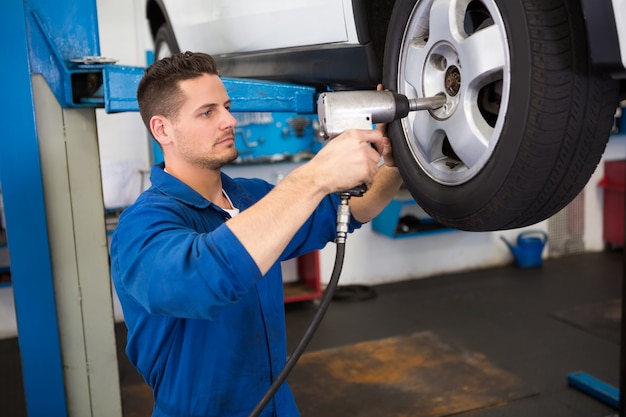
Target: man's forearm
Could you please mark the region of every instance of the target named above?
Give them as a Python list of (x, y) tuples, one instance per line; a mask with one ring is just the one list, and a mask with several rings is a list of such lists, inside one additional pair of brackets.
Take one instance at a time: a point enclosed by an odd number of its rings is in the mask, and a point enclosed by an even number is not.
[(251, 207), (228, 221), (227, 225), (255, 261), (261, 273), (265, 274), (276, 261), (291, 239), (313, 212), (322, 199), (328, 192), (317, 185), (313, 177), (308, 176), (304, 169), (300, 168), (287, 176), (267, 195)]
[(394, 198), (402, 183), (402, 179), (397, 168), (383, 165), (379, 169), (374, 179), (373, 186), (361, 197), (352, 198), (350, 202), (351, 212), (355, 219), (363, 223), (370, 221), (383, 210), (386, 205)]

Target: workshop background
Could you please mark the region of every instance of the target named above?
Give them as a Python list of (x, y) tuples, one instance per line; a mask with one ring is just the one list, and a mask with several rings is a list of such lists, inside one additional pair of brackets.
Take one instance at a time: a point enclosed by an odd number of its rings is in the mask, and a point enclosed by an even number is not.
[[(377, 284), (413, 278), (421, 278), (443, 273), (504, 265), (512, 261), (512, 254), (502, 240), (501, 235), (513, 242), (519, 233), (525, 230), (547, 231), (550, 237), (544, 256), (555, 257), (571, 253), (604, 250), (603, 231), (603, 189), (597, 185), (604, 175), (604, 160), (623, 160), (626, 156), (626, 139), (622, 136), (615, 136), (609, 143), (601, 163), (582, 194), (563, 212), (551, 219), (523, 229), (492, 232), (468, 232), (458, 231), (430, 235), (426, 238), (394, 239), (374, 232), (370, 223), (350, 237), (341, 280), (343, 284)], [(149, 168), (151, 157), (151, 143), (137, 113), (107, 114), (102, 110), (97, 110), (105, 199), (105, 204), (114, 207), (129, 204), (147, 182), (146, 172)], [(111, 1), (98, 1), (101, 49), (103, 56), (118, 59), (120, 64), (146, 65), (146, 45), (152, 45), (145, 26), (136, 25), (143, 17), (142, 2)], [(257, 176), (274, 183), (295, 167), (293, 163), (278, 163), (265, 165), (237, 166), (225, 170), (235, 176)], [(330, 245), (319, 254), (322, 280), (330, 276), (334, 258), (334, 248)]]
[[(560, 213), (545, 221), (522, 229), (492, 232), (467, 232), (455, 230), (439, 230), (435, 233), (426, 233), (405, 238), (398, 238), (375, 231), (371, 222), (349, 237), (340, 285), (382, 286), (379, 294), (394, 293), (394, 287), (384, 284), (398, 284), (401, 292), (417, 279), (433, 277), (443, 283), (449, 282), (451, 275), (462, 273), (478, 274), (483, 270), (486, 274), (506, 268), (514, 269), (516, 274), (526, 274), (522, 279), (529, 279), (527, 271), (515, 269), (515, 258), (505, 240), (513, 243), (522, 232), (544, 232), (548, 238), (542, 253), (543, 261), (568, 262), (581, 256), (591, 255), (593, 260), (598, 254), (616, 249), (607, 247), (603, 234), (606, 219), (605, 191), (601, 185), (607, 162), (626, 160), (626, 134), (616, 132), (611, 138), (601, 162), (583, 192)], [(153, 145), (137, 112), (109, 114), (99, 108), (96, 112), (105, 208), (112, 214), (130, 204), (142, 190), (149, 185), (148, 173), (153, 160)], [(97, 0), (101, 52), (103, 56), (116, 59), (121, 65), (145, 66), (150, 58), (149, 50), (151, 43), (147, 28), (141, 24), (143, 17), (143, 3), (124, 0)], [(278, 162), (265, 164), (245, 164), (228, 167), (225, 171), (232, 176), (255, 176), (276, 183), (300, 162)], [(14, 339), (17, 335), (11, 285), (0, 286), (0, 339)], [(335, 245), (329, 245), (319, 252), (319, 278), (323, 286), (330, 277), (335, 257)], [(4, 241), (0, 243), (0, 272), (8, 271), (10, 266), (10, 252)], [(420, 333), (412, 337), (417, 345), (443, 344), (436, 335)], [(311, 313), (306, 308), (291, 307), (289, 313), (304, 324)], [(298, 267), (296, 261), (283, 265), (287, 281), (297, 279)], [(507, 380), (503, 384), (510, 383), (515, 394), (523, 397), (533, 394), (523, 386)], [(114, 296), (114, 310), (117, 323), (123, 322), (123, 315)], [(478, 368), (489, 371), (490, 363), (479, 363), (485, 358), (477, 358)], [(4, 216), (0, 216), (2, 229), (6, 229)], [(310, 366), (315, 367), (315, 357), (309, 357)], [(348, 357), (354, 357), (355, 352), (347, 352)], [(421, 283), (426, 287), (439, 285)], [(317, 347), (325, 347), (322, 341)], [(412, 205), (408, 211), (417, 209)]]

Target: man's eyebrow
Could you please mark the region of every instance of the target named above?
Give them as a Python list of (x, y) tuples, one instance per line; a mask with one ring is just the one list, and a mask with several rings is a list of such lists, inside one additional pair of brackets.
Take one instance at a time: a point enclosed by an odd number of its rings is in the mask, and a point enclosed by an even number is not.
[(217, 105), (216, 103), (207, 103), (199, 106), (195, 109), (195, 112), (198, 112), (210, 110), (218, 106)]
[[(207, 104), (203, 104), (196, 108), (196, 111), (200, 111), (202, 110), (204, 111), (212, 109), (218, 106), (218, 104), (216, 103), (205, 103)], [(232, 102), (231, 100), (227, 100), (224, 104), (224, 107), (228, 107), (230, 106)]]

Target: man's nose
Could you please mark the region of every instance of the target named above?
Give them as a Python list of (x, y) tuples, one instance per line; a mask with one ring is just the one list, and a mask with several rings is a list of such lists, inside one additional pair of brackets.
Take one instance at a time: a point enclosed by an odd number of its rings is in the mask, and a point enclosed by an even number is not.
[(237, 120), (230, 111), (226, 110), (226, 116), (223, 124), (225, 129), (230, 129), (234, 128), (237, 124)]

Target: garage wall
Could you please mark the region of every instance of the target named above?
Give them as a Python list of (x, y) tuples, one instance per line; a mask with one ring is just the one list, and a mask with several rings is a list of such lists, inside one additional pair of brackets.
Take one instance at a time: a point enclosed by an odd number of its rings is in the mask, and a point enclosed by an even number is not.
[[(348, 238), (345, 261), (341, 280), (341, 284), (376, 284), (414, 278), (420, 278), (450, 272), (510, 264), (513, 259), (501, 236), (513, 241), (522, 230), (476, 233), (458, 231), (396, 240), (374, 233), (369, 224)], [(141, 176), (149, 167), (150, 155), (150, 143), (137, 113), (109, 115), (98, 113), (98, 125), (105, 190), (109, 190), (109, 197), (120, 187), (119, 175), (106, 175), (112, 171)], [(145, 49), (143, 45), (148, 34), (135, 24), (142, 19), (142, 1), (130, 2), (123, 0), (98, 0), (101, 49), (103, 56), (119, 59), (120, 64), (145, 65)], [(599, 251), (603, 249), (602, 232), (602, 190), (596, 185), (603, 175), (602, 162), (585, 190), (585, 248), (589, 251)], [(293, 169), (294, 165), (280, 163), (272, 165), (228, 168), (227, 172), (234, 176), (257, 176), (275, 183), (278, 178)], [(332, 270), (335, 252), (335, 244), (329, 244), (321, 253), (322, 282), (327, 282)], [(604, 159), (622, 159), (626, 157), (625, 137), (615, 137), (610, 143)], [(130, 203), (133, 199), (126, 194), (116, 197), (115, 203)], [(547, 231), (547, 221), (524, 229)], [(137, 187), (137, 194), (145, 184), (140, 182)]]
[[(501, 239), (501, 235), (512, 242), (520, 232), (526, 230), (536, 230), (547, 231), (547, 222), (545, 221), (531, 227), (501, 232), (475, 232), (453, 231), (399, 239), (394, 239), (372, 231), (371, 223), (365, 225), (347, 238), (346, 253), (340, 284), (378, 284), (414, 278), (421, 278), (444, 273), (495, 266), (511, 263), (513, 259), (505, 243)], [(230, 176), (257, 176), (274, 183), (281, 177), (294, 168), (297, 164), (275, 164), (270, 166), (230, 167), (225, 170)], [(321, 251), (320, 262), (322, 282), (326, 283), (331, 275), (335, 256), (335, 245), (331, 243)]]
[[(151, 147), (147, 133), (138, 112), (108, 114), (102, 109), (96, 109), (96, 115), (103, 180), (105, 207), (110, 208), (126, 206), (133, 201), (146, 183), (145, 172), (149, 169), (151, 157)], [(144, 44), (145, 35), (136, 23), (142, 15), (140, 2), (119, 0), (96, 0), (100, 35), (101, 56), (116, 59), (119, 65), (146, 66), (146, 54)]]

